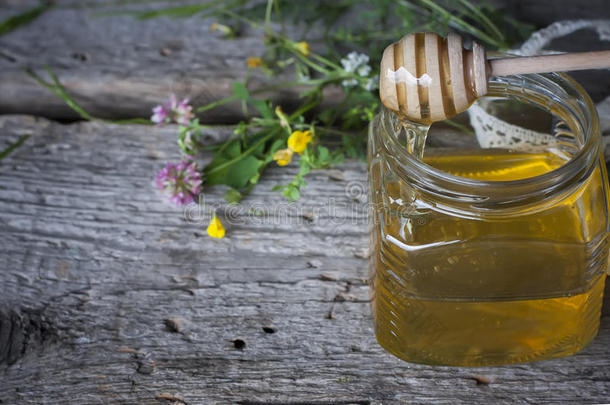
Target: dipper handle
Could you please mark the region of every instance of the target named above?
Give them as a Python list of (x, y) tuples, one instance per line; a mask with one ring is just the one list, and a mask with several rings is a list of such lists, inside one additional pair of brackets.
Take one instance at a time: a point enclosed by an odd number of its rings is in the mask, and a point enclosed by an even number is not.
[(398, 115), (415, 122), (427, 124), (449, 118), (464, 111), (478, 98), (488, 93), (488, 77), (542, 72), (599, 68), (610, 68), (610, 51), (574, 53), (528, 57), (517, 57), (498, 59), (487, 61), (485, 49), (478, 42), (473, 42), (472, 50), (465, 50), (462, 45), (462, 38), (456, 34), (449, 34), (446, 39), (434, 33), (409, 34), (386, 48), (382, 56), (380, 76), (380, 97), (383, 104)]
[(525, 57), (516, 57), (490, 60), (491, 76), (502, 76), (518, 74), (539, 73), (554, 71), (569, 71), (589, 69), (593, 69), (610, 68), (610, 50), (604, 51), (570, 53)]

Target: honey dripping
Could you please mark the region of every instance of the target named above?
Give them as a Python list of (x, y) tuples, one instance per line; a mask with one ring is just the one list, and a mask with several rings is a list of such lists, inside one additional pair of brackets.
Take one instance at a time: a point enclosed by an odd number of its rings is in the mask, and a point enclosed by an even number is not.
[(407, 138), (406, 143), (407, 150), (420, 160), (423, 156), (425, 142), (430, 125), (434, 122), (444, 120), (464, 111), (478, 98), (487, 93), (487, 80), (476, 80), (486, 68), (481, 62), (485, 62), (485, 50), (475, 43), (472, 51), (463, 50), (461, 37), (451, 33), (447, 38), (431, 33), (408, 34), (398, 42), (391, 45), (384, 51), (381, 64), (380, 95), (383, 104), (398, 117), (404, 127)]

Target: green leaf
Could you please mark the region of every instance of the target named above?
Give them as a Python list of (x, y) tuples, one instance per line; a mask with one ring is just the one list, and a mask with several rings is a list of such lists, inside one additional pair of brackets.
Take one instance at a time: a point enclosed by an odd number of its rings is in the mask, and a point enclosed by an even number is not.
[(265, 143), (261, 143), (253, 150), (252, 154), (255, 156), (262, 158), (264, 157), (264, 154), (266, 145)]
[(26, 11), (22, 13), (8, 18), (1, 22), (0, 23), (0, 35), (3, 35), (16, 29), (25, 24), (30, 23), (51, 7), (51, 3), (41, 3), (41, 4)]
[(322, 111), (319, 115), (318, 113), (318, 117), (325, 125), (330, 125), (334, 119), (335, 113), (335, 109), (329, 108)]
[(277, 139), (271, 146), (269, 152), (270, 156), (271, 156), (284, 145), (284, 140), (282, 139)]
[(286, 197), (291, 201), (297, 201), (300, 197), (300, 193), (299, 188), (293, 186), (289, 186), (284, 190), (283, 195)]
[(263, 118), (268, 119), (272, 119), (274, 118), (274, 114), (267, 100), (249, 99), (248, 102), (260, 113)]
[(299, 166), (299, 172), (297, 176), (293, 182), (297, 184), (299, 180), (302, 180), (302, 177), (306, 175), (310, 172), (312, 165), (307, 155), (303, 154), (300, 159)]
[(257, 184), (259, 179), (260, 179), (260, 172), (257, 172), (256, 174), (249, 179), (250, 183), (254, 185), (255, 184)]
[(311, 168), (309, 164), (305, 164), (307, 165), (302, 165), (300, 168), (299, 173), (301, 176), (305, 176), (306, 175), (310, 172)]
[[(263, 163), (262, 161), (252, 156), (247, 156), (223, 169), (207, 175), (205, 183), (210, 186), (221, 184), (227, 185), (236, 189), (242, 189), (253, 176), (258, 173), (258, 170)], [(208, 166), (209, 170), (217, 166), (226, 162), (224, 159), (217, 159)]]
[(334, 151), (331, 157), (332, 164), (337, 165), (343, 163), (345, 158), (344, 154), (340, 151)]
[(243, 100), (247, 100), (251, 97), (250, 96), (249, 92), (243, 83), (239, 82), (233, 82), (233, 92), (235, 96), (239, 99)]
[(236, 140), (227, 145), (223, 152), (223, 156), (228, 158), (229, 159), (235, 158), (241, 154), (242, 150), (241, 146), (241, 142), (238, 140)]
[(224, 198), (229, 204), (234, 205), (238, 203), (242, 200), (244, 196), (237, 190), (232, 188), (228, 190), (224, 193)]
[(319, 164), (325, 164), (329, 163), (329, 149), (323, 146), (319, 146), (318, 149), (318, 158)]

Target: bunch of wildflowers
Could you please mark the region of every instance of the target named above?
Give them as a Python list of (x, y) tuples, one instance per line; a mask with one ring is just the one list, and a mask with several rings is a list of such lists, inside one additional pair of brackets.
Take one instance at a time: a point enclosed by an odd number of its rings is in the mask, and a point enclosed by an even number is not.
[[(186, 155), (180, 162), (176, 163), (167, 162), (155, 177), (155, 182), (158, 188), (168, 197), (170, 201), (178, 205), (184, 205), (192, 203), (202, 192), (203, 177), (200, 168), (190, 155)], [(188, 103), (188, 99), (178, 100), (175, 95), (171, 95), (167, 104), (155, 106), (151, 120), (157, 124), (176, 122), (182, 126), (181, 131), (188, 135), (183, 143), (189, 143), (191, 127), (198, 127), (198, 121), (194, 117), (191, 107)], [(218, 216), (213, 215), (207, 230), (209, 236), (215, 238), (224, 238), (226, 231)], [(184, 149), (185, 145), (180, 145)]]
[[(266, 166), (275, 161), (280, 167), (289, 164), (295, 153), (299, 155), (299, 172), (289, 184), (277, 186), (289, 200), (298, 200), (301, 187), (305, 186), (304, 176), (312, 169), (324, 168), (340, 163), (345, 156), (363, 157), (366, 143), (366, 126), (377, 112), (379, 98), (371, 92), (378, 87), (378, 76), (371, 66), (369, 56), (353, 51), (339, 60), (313, 51), (308, 42), (298, 42), (273, 29), (272, 16), (290, 15), (295, 13), (280, 14), (279, 1), (267, 0), (264, 21), (250, 19), (251, 7), (248, 1), (236, 7), (234, 2), (219, 3), (213, 14), (223, 18), (229, 17), (239, 24), (243, 23), (264, 31), (268, 52), (264, 59), (259, 56), (247, 57), (248, 72), (243, 82), (233, 82), (233, 95), (199, 107), (194, 111), (187, 99), (179, 99), (173, 94), (167, 103), (154, 107), (151, 121), (157, 125), (179, 123), (178, 145), (187, 157), (177, 164), (169, 163), (156, 175), (156, 184), (177, 204), (189, 204), (201, 192), (204, 172), (206, 185), (224, 184), (230, 188), (224, 198), (230, 203), (236, 203), (256, 185)], [(443, 7), (432, 0), (419, 0), (420, 6), (413, 7), (412, 2), (396, 2), (389, 8), (387, 2), (370, 2), (371, 12), (362, 15), (379, 16), (379, 23), (367, 24), (376, 30), (355, 33), (351, 26), (346, 30), (327, 30), (323, 38), (336, 45), (366, 47), (372, 55), (379, 55), (390, 39), (397, 38), (419, 18), (429, 22), (417, 30), (457, 28), (494, 47), (508, 48), (507, 38), (486, 15), (493, 9), (467, 0), (462, 0)], [(202, 147), (200, 137), (204, 126), (200, 125), (194, 114), (210, 110), (224, 104), (241, 100), (246, 117), (252, 109), (258, 114), (239, 123), (234, 135), (218, 147), (206, 145), (206, 149), (213, 149), (213, 158), (202, 172), (189, 156)], [(290, 114), (284, 114), (277, 106), (274, 117), (271, 99), (256, 98), (252, 95), (295, 85), (308, 87), (303, 94), (303, 103)], [(255, 68), (270, 76), (288, 67), (294, 68), (297, 80), (248, 91), (248, 79)], [(27, 72), (42, 85), (60, 96), (85, 120), (95, 119), (72, 100), (52, 72), (47, 70), (53, 82), (47, 82), (32, 72)], [(186, 16), (210, 12), (208, 3), (194, 7), (169, 5), (153, 11), (152, 15)], [(320, 108), (326, 86), (339, 84), (345, 89), (344, 98), (337, 106)], [(314, 7), (303, 7), (297, 14), (300, 20), (323, 21), (330, 9), (322, 2)], [(235, 37), (238, 32), (231, 26), (215, 22), (209, 29), (227, 38)], [(219, 219), (214, 215), (207, 230), (211, 237), (223, 237), (226, 233)], [(315, 124), (316, 139), (322, 140), (326, 133), (330, 142), (338, 142), (340, 146), (331, 151), (320, 144), (311, 145)], [(396, 27), (386, 26), (386, 16), (394, 12), (404, 23)], [(513, 20), (506, 20), (507, 25), (526, 32), (529, 28)], [(351, 7), (362, 8), (361, 2), (347, 2), (346, 10)], [(151, 10), (134, 13), (150, 19)], [(469, 16), (468, 22), (462, 18), (463, 14)], [(353, 28), (363, 30), (359, 25)], [(382, 25), (382, 32), (376, 31)]]

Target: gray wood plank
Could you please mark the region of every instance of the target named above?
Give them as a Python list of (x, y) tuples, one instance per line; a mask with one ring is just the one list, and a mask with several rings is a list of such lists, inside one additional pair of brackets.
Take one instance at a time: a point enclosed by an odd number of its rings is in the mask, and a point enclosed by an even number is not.
[[(23, 73), (23, 69), (30, 68), (43, 75), (43, 65), (49, 65), (76, 100), (93, 115), (104, 118), (148, 117), (152, 107), (166, 99), (171, 92), (190, 97), (195, 105), (202, 105), (230, 95), (232, 82), (246, 77), (246, 57), (263, 55), (265, 51), (261, 32), (246, 29), (243, 36), (228, 41), (209, 31), (209, 26), (215, 20), (197, 18), (179, 19), (161, 18), (144, 21), (138, 21), (128, 16), (96, 17), (85, 7), (65, 8), (79, 3), (72, 0), (57, 0), (59, 7), (44, 14), (32, 23), (0, 37), (0, 113), (32, 114), (62, 120), (77, 119), (77, 115), (58, 98)], [(553, 2), (553, 8), (543, 1), (544, 7), (521, 1), (514, 4), (497, 0), (498, 7), (506, 6), (510, 14), (526, 22), (531, 22), (541, 27), (547, 25), (547, 19), (542, 18), (540, 10), (553, 10), (553, 20), (574, 18), (576, 10), (586, 11), (583, 15), (594, 15), (598, 18), (608, 18), (608, 9), (601, 6), (603, 1), (595, 1), (595, 8), (583, 7), (572, 1)], [(610, 86), (610, 80), (605, 72), (574, 73), (597, 102), (607, 96)], [(592, 48), (607, 47), (607, 43), (600, 44), (592, 34), (585, 31), (571, 35), (569, 40), (553, 44), (552, 49), (585, 50)], [(240, 104), (234, 103), (214, 110), (200, 117), (204, 123), (233, 123), (242, 116)], [(281, 103), (287, 111), (295, 104), (302, 89), (291, 88), (271, 94), (274, 102)], [(21, 11), (38, 2), (32, 0), (22, 1), (4, 1), (0, 10), (0, 19)], [(276, 78), (268, 78), (256, 70), (252, 76), (252, 87), (293, 79), (290, 73)], [(325, 99), (326, 105), (335, 104), (342, 94), (338, 87), (328, 89)], [(295, 28), (293, 39), (300, 39), (299, 31)]]
[[(271, 187), (288, 182), (297, 167), (271, 168), (239, 210), (222, 206), (220, 187), (204, 191), (208, 204), (216, 204), (230, 228), (227, 239), (211, 240), (194, 212), (186, 220), (183, 210), (163, 203), (150, 182), (164, 160), (178, 158), (172, 128), (110, 125), (98, 122), (63, 125), (31, 116), (0, 116), (0, 146), (26, 133), (32, 136), (0, 165), (0, 401), (9, 404), (119, 403), (130, 404), (180, 403), (195, 404), (234, 403), (314, 403), (387, 404), (407, 402), (464, 403), (604, 403), (610, 395), (610, 292), (607, 288), (600, 334), (583, 352), (567, 358), (513, 366), (482, 368), (432, 367), (403, 363), (382, 350), (374, 340), (368, 303), (366, 203), (353, 194), (365, 189), (365, 166), (351, 160), (338, 167), (346, 181), (329, 180), (341, 177), (327, 170), (313, 172), (301, 202), (289, 206)], [(479, 377), (489, 378), (490, 384), (476, 384)]]
[[(220, 34), (209, 31), (214, 19), (191, 18), (181, 19), (161, 18), (139, 21), (130, 16), (94, 16), (100, 9), (57, 7), (45, 13), (32, 23), (0, 37), (0, 113), (26, 113), (63, 120), (71, 120), (79, 117), (64, 102), (25, 74), (23, 70), (28, 68), (45, 77), (43, 67), (48, 64), (77, 102), (93, 115), (102, 118), (150, 117), (152, 107), (166, 100), (170, 93), (189, 98), (198, 106), (232, 95), (232, 82), (244, 79), (247, 71), (246, 60), (248, 56), (261, 56), (265, 54), (262, 32), (244, 27), (244, 34), (234, 39), (223, 39)], [(240, 103), (234, 103), (220, 107), (201, 117), (204, 123), (230, 123), (242, 116)], [(294, 87), (269, 94), (275, 102), (282, 103), (287, 110), (296, 103), (303, 88)], [(250, 84), (253, 88), (293, 79), (291, 73), (272, 78), (267, 77), (257, 69), (252, 72)], [(15, 6), (0, 9), (0, 19), (24, 10), (31, 4)], [(337, 87), (328, 91), (329, 102), (341, 95)], [(59, 7), (76, 3), (70, 1), (57, 1)], [(299, 32), (295, 30), (295, 39), (299, 38)]]

